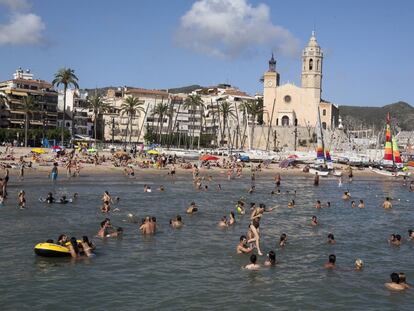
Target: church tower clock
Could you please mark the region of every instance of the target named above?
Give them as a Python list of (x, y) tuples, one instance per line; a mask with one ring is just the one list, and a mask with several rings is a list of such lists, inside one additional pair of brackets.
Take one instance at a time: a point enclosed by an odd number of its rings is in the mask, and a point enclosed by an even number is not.
[(263, 96), (264, 94), (264, 104), (265, 110), (269, 111), (269, 115), (264, 113), (264, 121), (266, 124), (270, 124), (270, 119), (269, 121), (270, 115), (271, 107), (273, 107), (276, 97), (276, 92), (279, 85), (280, 77), (276, 70), (276, 61), (272, 52), (272, 56), (269, 63), (268, 71), (264, 73), (263, 79), (264, 87)]

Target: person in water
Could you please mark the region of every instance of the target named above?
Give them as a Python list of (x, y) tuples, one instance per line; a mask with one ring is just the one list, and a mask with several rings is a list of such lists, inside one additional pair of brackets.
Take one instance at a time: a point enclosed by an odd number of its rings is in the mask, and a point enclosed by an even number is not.
[(360, 259), (356, 259), (355, 264), (355, 270), (359, 271), (363, 269), (364, 264), (362, 260)]
[(383, 201), (382, 207), (385, 209), (391, 209), (392, 207), (392, 203), (390, 202), (390, 198), (388, 197), (387, 196), (384, 202)]
[(389, 241), (389, 243), (396, 246), (400, 246), (402, 241), (401, 240), (401, 235), (397, 234), (391, 234)]
[(328, 258), (328, 262), (326, 263), (325, 263), (324, 267), (327, 269), (332, 269), (336, 267), (336, 256), (334, 254), (330, 254)]
[(269, 251), (267, 255), (267, 259), (264, 263), (264, 266), (275, 266), (277, 263), (276, 259), (276, 255), (274, 251), (270, 250), (272, 251)]
[(221, 228), (227, 228), (228, 226), (227, 217), (225, 216), (223, 216), (219, 222), (218, 225)]
[(414, 231), (410, 229), (409, 231), (408, 229), (408, 239), (410, 240), (414, 240)]
[(83, 240), (80, 243), (81, 248), (80, 249), (76, 238), (74, 237), (70, 238), (69, 250), (71, 254), (72, 258), (78, 258), (82, 257), (81, 251), (83, 251), (84, 256), (89, 257), (93, 257), (94, 255), (92, 252), (92, 248), (89, 244), (89, 239), (85, 236)]
[(61, 200), (59, 200), (61, 204), (65, 204), (70, 202), (71, 201), (67, 200), (66, 195), (64, 195), (59, 199)]
[(53, 196), (52, 192), (49, 192), (47, 196), (45, 201), (47, 202), (45, 203), (51, 204), (55, 202), (55, 200)]
[(198, 209), (195, 203), (196, 202), (191, 202), (190, 206), (187, 208), (186, 213), (188, 214), (192, 214), (198, 211)]
[(260, 245), (259, 221), (256, 219), (249, 224), (249, 230), (247, 235), (249, 239), (248, 242), (249, 243), (255, 242), (255, 245), (259, 256), (261, 256), (264, 254), (261, 252)]
[(247, 240), (246, 236), (242, 235), (240, 238), (239, 244), (237, 246), (236, 250), (237, 254), (246, 254), (252, 252), (253, 248), (248, 246)]
[(24, 209), (26, 206), (25, 192), (22, 190), (21, 190), (18, 195), (18, 206), (22, 209)]
[(139, 229), (140, 229), (141, 233), (145, 235), (150, 235), (155, 233), (151, 218), (148, 215), (143, 221)]
[(260, 269), (260, 265), (258, 264), (257, 263), (257, 256), (254, 254), (253, 253), (250, 257), (250, 263), (245, 266), (244, 268), (248, 270), (256, 270)]
[(292, 200), (288, 202), (288, 208), (295, 208), (295, 200)]
[(316, 173), (316, 174), (314, 178), (314, 186), (318, 186), (319, 184), (319, 176), (317, 172)]
[(347, 191), (346, 190), (342, 196), (342, 199), (345, 200), (349, 200), (351, 197), (350, 193)]
[(317, 226), (318, 225), (318, 221), (316, 216), (312, 216), (311, 223), (312, 226)]
[(230, 226), (235, 224), (236, 223), (235, 216), (234, 212), (232, 211), (231, 210), (229, 217), (230, 218), (228, 222), (229, 227)]
[(406, 281), (406, 277), (405, 273), (401, 272), (399, 274), (399, 280), (401, 281), (398, 283), (402, 285), (407, 289), (411, 287)]
[(50, 174), (50, 178), (51, 178), (53, 182), (57, 180), (58, 174), (58, 163), (55, 162), (53, 165), (53, 167)]
[(182, 227), (183, 226), (182, 217), (179, 215), (178, 214), (175, 218), (170, 220), (170, 223), (171, 227), (175, 228), (177, 229)]
[(58, 238), (57, 243), (58, 245), (65, 246), (68, 241), (68, 236), (64, 234), (61, 234)]
[(403, 284), (400, 284), (400, 278), (398, 273), (394, 272), (390, 274), (391, 282), (387, 283), (384, 284), (387, 289), (395, 291), (402, 291), (408, 288)]
[(239, 200), (236, 205), (236, 209), (238, 214), (243, 215), (245, 214), (244, 202), (240, 200)]
[(287, 242), (287, 235), (284, 233), (282, 233), (279, 240), (279, 246), (282, 247), (286, 246)]
[(365, 208), (365, 204), (363, 200), (361, 198), (359, 201), (358, 208), (363, 209), (361, 208)]
[(351, 208), (356, 208), (356, 204), (355, 201), (351, 201)]
[(331, 232), (330, 234), (329, 232), (328, 237), (327, 243), (330, 244), (335, 244), (336, 242), (333, 234)]
[(316, 210), (317, 209), (321, 209), (322, 207), (320, 199), (319, 201), (318, 199), (315, 205)]

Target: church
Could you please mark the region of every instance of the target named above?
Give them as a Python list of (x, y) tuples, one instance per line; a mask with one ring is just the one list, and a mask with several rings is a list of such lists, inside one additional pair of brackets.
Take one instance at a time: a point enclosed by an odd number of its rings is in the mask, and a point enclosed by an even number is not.
[(273, 55), (269, 62), (269, 69), (264, 75), (264, 90), (263, 94), (264, 110), (264, 120), (268, 126), (283, 126), (316, 127), (318, 119), (318, 109), (321, 120), (321, 124), (324, 129), (335, 129), (338, 125), (339, 111), (337, 106), (327, 101), (323, 100), (321, 96), (322, 90), (322, 86), (323, 52), (316, 39), (315, 33), (313, 31), (308, 44), (304, 49), (302, 53), (301, 88), (291, 83), (280, 85), (280, 76), (276, 69), (276, 62)]

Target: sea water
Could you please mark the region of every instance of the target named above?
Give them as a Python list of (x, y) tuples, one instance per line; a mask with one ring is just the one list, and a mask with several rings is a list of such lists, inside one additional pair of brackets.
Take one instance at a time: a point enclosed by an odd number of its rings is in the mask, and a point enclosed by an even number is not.
[[(208, 185), (209, 191), (194, 191), (189, 173), (179, 175), (175, 183), (163, 175), (145, 175), (139, 172), (134, 180), (120, 175), (84, 176), (70, 180), (60, 179), (55, 186), (45, 178), (28, 177), (22, 183), (11, 180), (8, 200), (0, 209), (0, 307), (4, 310), (231, 310), (414, 310), (414, 288), (402, 293), (389, 292), (384, 286), (392, 272), (405, 272), (409, 283), (414, 283), (414, 242), (406, 241), (408, 229), (414, 229), (414, 194), (402, 185), (402, 181), (361, 177), (339, 188), (337, 179), (322, 179), (318, 187), (313, 186), (312, 176), (282, 176), (281, 193), (297, 191), (296, 195), (269, 195), (274, 186), (271, 175), (257, 174), (255, 194), (247, 194), (251, 182), (249, 177), (227, 181), (224, 175), (217, 175)], [(241, 196), (248, 202), (265, 203), (267, 207), (277, 206), (274, 211), (265, 214), (260, 224), (262, 252), (274, 250), (279, 264), (273, 268), (264, 268), (259, 271), (247, 271), (240, 268), (249, 262), (249, 255), (237, 255), (235, 251), (240, 235), (246, 234), (250, 215), (237, 216), (237, 223), (229, 229), (218, 229), (217, 224), (221, 217), (235, 210), (235, 204)], [(93, 239), (97, 247), (95, 258), (74, 261), (69, 258), (43, 258), (34, 255), (33, 248), (38, 242), (56, 238), (62, 233), (80, 238), (84, 235), (92, 237), (97, 233), (100, 221), (109, 216), (113, 225), (124, 227), (124, 237), (117, 239)], [(157, 217), (158, 231), (155, 236), (145, 237), (140, 234), (138, 225), (127, 222), (129, 212), (141, 218), (148, 215)], [(72, 204), (46, 204), (38, 201), (39, 196), (45, 196), (50, 191), (55, 191), (55, 195), (79, 193), (79, 198)], [(119, 203), (115, 205), (120, 211), (104, 215), (100, 211), (102, 193), (107, 189), (113, 197), (120, 197)], [(353, 200), (364, 199), (366, 209), (352, 208), (350, 201), (344, 202), (340, 197), (345, 190), (350, 190)], [(328, 272), (322, 267), (330, 254), (337, 254), (337, 269)], [(181, 214), (185, 225), (182, 229), (174, 230), (169, 227), (169, 219)], [(390, 246), (386, 241), (392, 233), (402, 234), (404, 241), (400, 247)], [(23, 210), (17, 208), (17, 194), (20, 189), (26, 190), (27, 208)], [(185, 215), (185, 209), (194, 200), (199, 207), (199, 212), (194, 215)], [(392, 197), (394, 208), (386, 211), (380, 206), (386, 196)], [(276, 243), (283, 232), (288, 235), (288, 245), (281, 250)], [(331, 202), (331, 207), (317, 210), (313, 207), (316, 201)], [(354, 271), (355, 258), (361, 258), (365, 264), (363, 271)], [(331, 246), (326, 243), (328, 233), (334, 233), (337, 243)], [(309, 226), (311, 215), (317, 215), (320, 224), (316, 227)], [(293, 198), (297, 204), (294, 209), (287, 209), (287, 202)], [(143, 193), (143, 184), (151, 185), (153, 193)], [(160, 192), (155, 189), (162, 184), (166, 192)], [(267, 256), (261, 256), (258, 263), (263, 263)], [(218, 182), (223, 188), (217, 192)]]

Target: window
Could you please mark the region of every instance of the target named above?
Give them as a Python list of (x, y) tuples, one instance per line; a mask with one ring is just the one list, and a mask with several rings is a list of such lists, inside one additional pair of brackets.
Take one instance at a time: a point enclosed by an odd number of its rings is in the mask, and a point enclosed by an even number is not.
[(322, 127), (325, 131), (327, 127), (327, 126), (326, 122), (322, 122)]
[(319, 72), (320, 68), (320, 61), (318, 58), (317, 63), (317, 68), (316, 68)]
[(323, 109), (323, 116), (326, 116), (326, 109)]
[(284, 95), (284, 100), (286, 103), (290, 103), (291, 101), (291, 96), (290, 95), (286, 95), (285, 97)]
[(313, 59), (310, 59), (309, 62), (309, 70), (313, 70)]
[(282, 122), (282, 126), (289, 126), (289, 117), (285, 115), (286, 116), (283, 116), (281, 120)]

